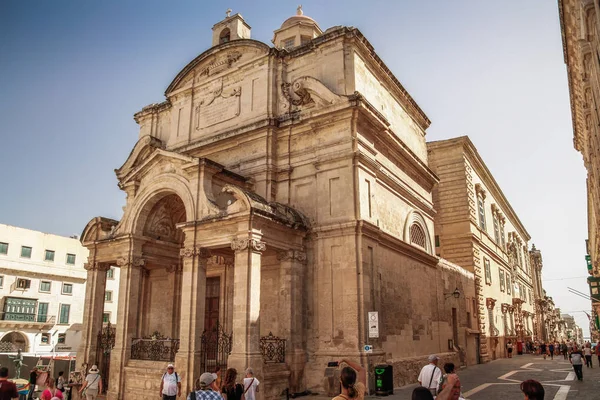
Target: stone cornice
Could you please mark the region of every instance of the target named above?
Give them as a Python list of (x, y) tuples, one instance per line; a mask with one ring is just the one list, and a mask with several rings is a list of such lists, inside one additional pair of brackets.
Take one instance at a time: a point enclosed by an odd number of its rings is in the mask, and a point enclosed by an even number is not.
[[(4, 268), (0, 267), (0, 273), (7, 276), (24, 277), (36, 279), (42, 279), (46, 278), (50, 280), (77, 283), (85, 283), (87, 278), (82, 278), (59, 274), (54, 274), (43, 272), (37, 272), (29, 270), (17, 270), (8, 268)], [(6, 280), (5, 283), (6, 286)]]

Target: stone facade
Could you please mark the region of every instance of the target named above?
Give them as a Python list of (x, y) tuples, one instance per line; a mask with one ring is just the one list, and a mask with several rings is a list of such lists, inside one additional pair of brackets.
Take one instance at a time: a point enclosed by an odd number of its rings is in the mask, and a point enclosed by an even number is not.
[[(461, 364), (475, 363), (476, 343), (470, 332), (472, 322), (473, 274), (434, 255), (434, 215), (432, 191), (438, 179), (428, 166), (425, 133), (430, 121), (356, 28), (336, 27), (323, 31), (300, 11), (274, 32), (275, 47), (250, 39), (250, 28), (237, 13), (213, 26), (213, 46), (188, 64), (167, 88), (164, 102), (147, 106), (134, 115), (140, 127), (139, 140), (126, 161), (116, 172), (120, 188), (128, 194), (124, 214), (120, 221), (94, 217), (83, 231), (82, 242), (90, 251), (80, 368), (97, 360), (96, 332), (101, 328), (100, 308), (107, 267), (115, 264), (121, 269), (115, 345), (110, 356), (109, 399), (145, 399), (156, 394), (156, 385), (168, 361), (174, 361), (186, 391), (204, 370), (227, 365), (241, 371), (251, 365), (268, 390), (260, 396), (276, 399), (287, 387), (291, 393), (322, 390), (326, 363), (346, 356), (371, 367), (384, 361), (396, 365), (395, 385), (414, 381), (416, 368), (434, 351)], [(220, 330), (233, 341), (225, 360), (217, 358), (219, 351), (204, 348), (209, 334)], [(369, 311), (379, 312), (379, 338), (369, 338)], [(141, 365), (139, 345), (161, 348)], [(271, 345), (279, 338), (285, 342), (284, 360)], [(366, 343), (375, 347), (372, 353), (364, 351)]]
[[(600, 280), (600, 184), (600, 114), (597, 109), (600, 99), (600, 60), (597, 55), (600, 50), (599, 26), (600, 16), (600, 4), (591, 0), (558, 0), (565, 63), (567, 68), (573, 126), (573, 142), (575, 149), (582, 154), (587, 175), (588, 223), (588, 239), (586, 243), (587, 252), (590, 259), (588, 264), (590, 295), (600, 298), (600, 293), (597, 285)], [(595, 323), (591, 324), (591, 332), (594, 341), (600, 340), (599, 327), (600, 303), (592, 302)]]
[(428, 143), (429, 165), (440, 179), (432, 194), (438, 211), (435, 218), (436, 254), (458, 264), (474, 274), (475, 284), (475, 296), (467, 300), (472, 303), (471, 316), (476, 320), (474, 334), (480, 337), (480, 355), (483, 361), (505, 356), (505, 345), (509, 339), (513, 342), (533, 339), (534, 305), (532, 269), (528, 248), (530, 237), (472, 143), (467, 136)]

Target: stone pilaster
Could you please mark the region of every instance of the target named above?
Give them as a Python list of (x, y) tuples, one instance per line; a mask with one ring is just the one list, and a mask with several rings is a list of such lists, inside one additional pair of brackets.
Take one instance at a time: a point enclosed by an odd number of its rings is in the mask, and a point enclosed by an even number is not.
[(142, 269), (145, 264), (145, 260), (138, 256), (129, 256), (117, 258), (117, 264), (120, 268), (119, 297), (119, 307), (117, 315), (117, 319), (115, 341), (115, 346), (111, 353), (110, 378), (107, 399), (114, 400), (123, 400), (127, 398), (125, 391), (125, 377), (122, 371), (130, 357), (132, 340), (136, 335), (139, 322), (139, 306), (142, 293)]
[(182, 308), (180, 314), (180, 323), (179, 332), (180, 346), (176, 356), (175, 365), (182, 378), (182, 392), (189, 393), (192, 389), (194, 380), (204, 372), (200, 370), (201, 338), (204, 329), (206, 286), (206, 271), (208, 260), (211, 256), (211, 252), (207, 248), (195, 247), (185, 247), (180, 253), (182, 260), (182, 281), (181, 300)]
[(260, 380), (262, 376), (262, 369), (263, 361), (259, 346), (260, 340), (260, 300), (261, 278), (261, 254), (266, 248), (266, 244), (255, 237), (248, 237), (244, 238), (237, 238), (232, 241), (231, 248), (235, 251), (233, 315), (233, 342), (232, 351), (228, 360), (228, 367), (235, 368), (240, 372), (251, 366)]
[(87, 272), (86, 291), (84, 304), (83, 319), (83, 328), (81, 340), (78, 351), (77, 364), (79, 370), (83, 364), (92, 365), (98, 362), (97, 345), (98, 336), (102, 328), (104, 305), (104, 298), (106, 279), (106, 271), (110, 268), (109, 264), (91, 262), (83, 265)]
[(303, 373), (306, 360), (306, 353), (303, 347), (303, 319), (304, 313), (303, 288), (306, 258), (306, 254), (302, 251), (292, 250), (279, 251), (277, 257), (280, 262), (279, 330), (279, 336), (287, 339), (286, 361), (290, 369), (290, 393), (298, 393), (305, 390), (305, 385)]

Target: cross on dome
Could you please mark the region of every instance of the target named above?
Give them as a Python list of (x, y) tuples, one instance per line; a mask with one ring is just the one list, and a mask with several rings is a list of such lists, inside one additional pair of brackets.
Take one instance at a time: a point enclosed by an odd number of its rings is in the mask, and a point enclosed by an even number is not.
[(297, 15), (303, 15), (302, 5), (299, 5), (297, 8)]
[(226, 17), (229, 18), (232, 11), (231, 7), (230, 9), (229, 7), (226, 11)]

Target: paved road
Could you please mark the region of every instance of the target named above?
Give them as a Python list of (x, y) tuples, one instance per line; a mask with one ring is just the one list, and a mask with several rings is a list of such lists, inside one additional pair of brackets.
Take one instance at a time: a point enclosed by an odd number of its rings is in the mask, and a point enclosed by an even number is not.
[[(522, 400), (523, 396), (519, 388), (522, 380), (533, 379), (541, 381), (546, 391), (545, 400), (560, 400), (571, 399), (600, 400), (600, 369), (597, 363), (597, 357), (594, 357), (594, 369), (583, 368), (583, 381), (577, 381), (570, 363), (556, 356), (553, 361), (539, 356), (525, 355), (520, 356), (516, 355), (511, 359), (501, 359), (486, 364), (476, 365), (459, 371), (462, 387), (463, 396), (469, 400)], [(410, 385), (395, 390), (393, 396), (381, 397), (369, 396), (368, 400), (410, 400), (412, 392), (417, 385)], [(297, 400), (329, 400), (331, 399), (321, 396), (299, 397)]]
[[(561, 357), (545, 360), (539, 356), (524, 355), (520, 356), (515, 356), (511, 359), (501, 359), (486, 364), (476, 365), (459, 371), (462, 387), (463, 396), (470, 400), (503, 400), (522, 399), (523, 397), (519, 389), (520, 383), (527, 379), (533, 379), (541, 381), (546, 391), (545, 400), (584, 399), (600, 399), (600, 369), (597, 363), (598, 358), (594, 357), (595, 368), (590, 369), (583, 367), (583, 381), (577, 381), (570, 363)], [(411, 385), (395, 390), (394, 396), (390, 396), (388, 400), (409, 400), (415, 385)]]

